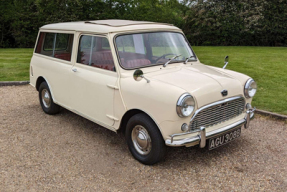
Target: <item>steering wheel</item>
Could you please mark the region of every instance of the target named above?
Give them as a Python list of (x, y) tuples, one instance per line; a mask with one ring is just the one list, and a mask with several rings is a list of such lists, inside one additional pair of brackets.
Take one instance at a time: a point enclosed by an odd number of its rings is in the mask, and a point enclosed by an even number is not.
[(166, 59), (166, 56), (171, 55), (175, 55), (177, 54), (169, 53), (167, 54), (165, 54), (156, 59), (155, 62), (156, 63), (161, 59)]

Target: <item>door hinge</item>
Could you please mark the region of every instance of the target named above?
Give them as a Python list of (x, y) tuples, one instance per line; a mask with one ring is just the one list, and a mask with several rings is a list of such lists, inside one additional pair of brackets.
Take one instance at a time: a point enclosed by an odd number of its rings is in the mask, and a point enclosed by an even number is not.
[(119, 88), (115, 86), (111, 85), (107, 85), (108, 87), (113, 89), (118, 90)]
[(110, 115), (106, 115), (107, 117), (115, 121), (119, 121), (120, 120)]

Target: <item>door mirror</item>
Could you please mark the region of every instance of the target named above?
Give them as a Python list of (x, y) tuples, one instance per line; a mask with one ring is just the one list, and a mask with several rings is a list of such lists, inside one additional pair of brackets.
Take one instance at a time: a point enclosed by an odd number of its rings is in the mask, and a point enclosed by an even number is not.
[(229, 56), (226, 56), (225, 58), (225, 62), (226, 64), (229, 60)]
[(141, 81), (143, 77), (143, 73), (142, 70), (137, 69), (134, 73), (133, 76), (133, 78), (137, 81)]
[(229, 56), (226, 56), (225, 59), (225, 63), (224, 61), (225, 65), (223, 67), (224, 70), (228, 64), (229, 58)]
[(134, 72), (133, 77), (136, 81), (140, 81), (144, 78), (147, 82), (148, 83), (151, 81), (149, 80), (148, 79), (144, 77), (142, 70), (138, 69)]

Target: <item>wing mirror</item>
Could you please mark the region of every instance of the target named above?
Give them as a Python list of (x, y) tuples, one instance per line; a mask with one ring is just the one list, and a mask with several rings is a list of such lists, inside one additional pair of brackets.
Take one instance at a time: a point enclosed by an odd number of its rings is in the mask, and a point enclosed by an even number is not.
[(138, 69), (134, 72), (133, 77), (136, 81), (140, 81), (144, 78), (147, 82), (148, 83), (151, 81), (149, 80), (148, 79), (144, 77), (142, 70)]
[(229, 56), (226, 56), (225, 59), (224, 63), (226, 64), (223, 66), (223, 69), (225, 69), (228, 64), (229, 58)]

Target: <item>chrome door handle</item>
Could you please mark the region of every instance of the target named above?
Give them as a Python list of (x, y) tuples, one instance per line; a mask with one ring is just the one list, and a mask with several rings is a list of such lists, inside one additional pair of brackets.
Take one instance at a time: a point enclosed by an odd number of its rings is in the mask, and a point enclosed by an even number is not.
[(75, 68), (72, 69), (73, 72), (77, 72), (77, 69)]

